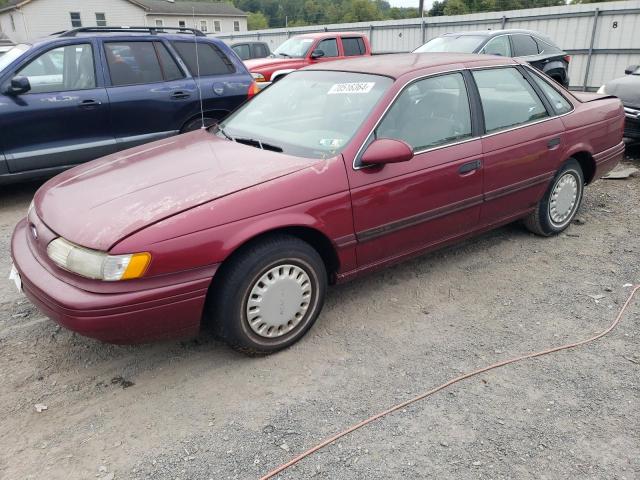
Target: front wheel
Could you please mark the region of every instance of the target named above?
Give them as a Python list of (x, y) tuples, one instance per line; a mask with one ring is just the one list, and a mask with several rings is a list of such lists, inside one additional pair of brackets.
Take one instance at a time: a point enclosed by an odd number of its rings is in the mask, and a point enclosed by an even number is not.
[(574, 218), (582, 201), (584, 185), (584, 176), (579, 163), (571, 157), (563, 166), (556, 175), (544, 196), (535, 209), (524, 221), (525, 226), (532, 232), (542, 236), (549, 236), (560, 233), (568, 227)]
[(234, 349), (249, 355), (265, 355), (288, 347), (304, 336), (314, 323), (323, 306), (327, 283), (327, 275), (325, 265), (317, 251), (300, 239), (285, 235), (277, 235), (250, 246), (224, 266), (219, 279), (217, 274), (212, 285), (213, 304), (210, 312), (216, 334)]

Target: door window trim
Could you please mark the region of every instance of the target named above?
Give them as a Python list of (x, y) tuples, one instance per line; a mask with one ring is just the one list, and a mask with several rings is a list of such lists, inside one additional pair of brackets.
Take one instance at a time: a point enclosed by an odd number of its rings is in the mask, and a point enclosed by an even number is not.
[[(556, 82), (552, 79), (548, 78), (544, 78), (543, 74), (529, 65), (523, 65), (523, 70), (525, 73), (529, 82), (549, 104), (549, 106), (556, 116), (562, 116), (572, 112), (575, 110), (575, 104), (562, 92), (556, 87)], [(537, 75), (540, 79), (544, 81), (560, 95), (565, 101), (571, 105), (571, 109), (569, 112), (561, 113), (557, 113), (551, 101), (537, 84), (531, 77)]]

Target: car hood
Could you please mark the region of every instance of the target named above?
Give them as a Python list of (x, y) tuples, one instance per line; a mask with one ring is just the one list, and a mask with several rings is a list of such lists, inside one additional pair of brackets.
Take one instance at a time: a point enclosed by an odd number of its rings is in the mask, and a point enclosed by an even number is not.
[(615, 95), (622, 101), (624, 105), (639, 108), (640, 106), (640, 75), (627, 75), (624, 77), (618, 78), (611, 81), (606, 84), (606, 94)]
[(301, 58), (294, 59), (282, 58), (265, 58), (261, 59), (248, 60), (244, 62), (249, 71), (252, 72), (266, 70), (272, 70), (290, 68), (299, 68), (305, 64), (305, 60)]
[(37, 191), (34, 201), (37, 215), (54, 232), (72, 242), (90, 248), (107, 251), (120, 240), (145, 227), (201, 204), (300, 170), (315, 164), (313, 160), (262, 150), (219, 138), (204, 129), (191, 133), (148, 144), (105, 157), (77, 167), (55, 177)]

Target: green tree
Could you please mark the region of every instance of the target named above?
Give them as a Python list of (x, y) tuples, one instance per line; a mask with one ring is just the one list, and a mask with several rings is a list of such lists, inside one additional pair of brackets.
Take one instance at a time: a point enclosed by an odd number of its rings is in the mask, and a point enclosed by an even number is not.
[(261, 12), (249, 12), (248, 15), (247, 22), (248, 26), (248, 30), (256, 30), (265, 29), (269, 27), (269, 23), (267, 17)]
[(443, 12), (445, 16), (454, 15), (459, 15), (466, 14), (470, 12), (470, 10), (466, 3), (462, 0), (446, 0), (446, 3), (444, 7)]

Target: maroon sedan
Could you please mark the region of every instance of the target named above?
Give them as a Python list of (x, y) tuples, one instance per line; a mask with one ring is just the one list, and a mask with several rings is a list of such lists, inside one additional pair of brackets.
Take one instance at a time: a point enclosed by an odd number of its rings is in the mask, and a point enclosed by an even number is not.
[(46, 315), (69, 329), (107, 342), (128, 343), (195, 334), (204, 323), (234, 348), (250, 354), (270, 353), (295, 343), (311, 328), (323, 305), (327, 284), (342, 281), (519, 219), (533, 232), (547, 237), (568, 228), (582, 200), (584, 186), (612, 169), (623, 155), (622, 131), (625, 117), (620, 101), (612, 97), (570, 93), (528, 66), (511, 59), (457, 54), (410, 54), (339, 61), (294, 72), (236, 111), (222, 125), (138, 147), (77, 167), (49, 181), (37, 193), (27, 218), (19, 223), (11, 240), (16, 282)]

